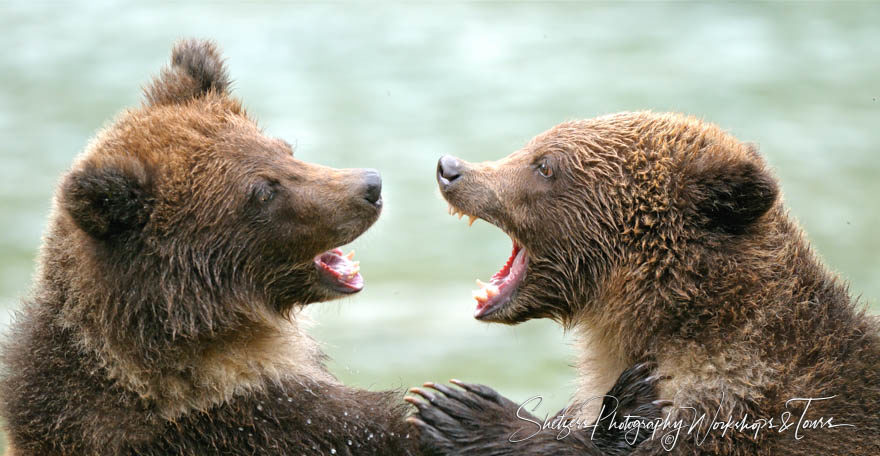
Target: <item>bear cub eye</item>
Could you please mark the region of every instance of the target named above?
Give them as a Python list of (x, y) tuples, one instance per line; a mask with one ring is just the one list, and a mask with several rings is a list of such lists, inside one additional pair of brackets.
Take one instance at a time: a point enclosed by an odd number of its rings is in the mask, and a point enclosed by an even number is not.
[(271, 181), (265, 181), (256, 185), (253, 190), (253, 197), (259, 204), (267, 204), (275, 198), (277, 191), (277, 182)]
[(553, 170), (550, 166), (549, 161), (546, 157), (538, 163), (537, 168), (538, 173), (542, 176), (546, 178), (550, 178), (553, 174)]

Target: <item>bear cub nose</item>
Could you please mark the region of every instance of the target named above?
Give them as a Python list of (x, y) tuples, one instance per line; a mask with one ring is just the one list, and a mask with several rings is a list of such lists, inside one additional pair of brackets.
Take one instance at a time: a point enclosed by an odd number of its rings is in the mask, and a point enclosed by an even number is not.
[(454, 157), (448, 155), (444, 155), (439, 159), (437, 169), (437, 178), (438, 182), (444, 189), (461, 176), (461, 161)]
[(367, 169), (364, 174), (365, 191), (364, 198), (370, 203), (374, 205), (380, 205), (382, 183), (380, 175), (375, 169)]

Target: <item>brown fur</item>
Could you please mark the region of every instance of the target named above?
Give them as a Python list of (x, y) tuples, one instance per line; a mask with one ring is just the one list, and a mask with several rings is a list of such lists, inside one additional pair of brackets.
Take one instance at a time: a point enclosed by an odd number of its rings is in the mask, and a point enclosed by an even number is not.
[(212, 454), (299, 454), (310, 453), (411, 454), (416, 451), (399, 397), (395, 392), (372, 392), (343, 387), (324, 367), (324, 355), (306, 334), (300, 310), (305, 304), (337, 298), (341, 292), (322, 284), (312, 259), (318, 254), (353, 240), (377, 220), (381, 204), (365, 196), (371, 190), (364, 170), (336, 170), (296, 160), (288, 143), (265, 135), (228, 91), (229, 83), (218, 52), (210, 42), (183, 41), (174, 48), (171, 66), (145, 90), (146, 104), (123, 113), (92, 142), (61, 181), (41, 251), (35, 288), (14, 324), (3, 351), (4, 368), (0, 398), (11, 441), (19, 455)]
[[(453, 207), (497, 225), (528, 250), (528, 273), (509, 302), (483, 319), (512, 325), (533, 318), (552, 318), (582, 335), (578, 401), (604, 393), (624, 367), (644, 358), (657, 360), (659, 374), (673, 377), (661, 387), (661, 398), (672, 400), (671, 416), (693, 420), (687, 406), (724, 420), (729, 416), (778, 417), (787, 410), (799, 418), (802, 407), (785, 408), (785, 401), (796, 397), (836, 397), (811, 405), (807, 418), (827, 417), (856, 426), (803, 431), (804, 439), (795, 441), (793, 429), (786, 433), (764, 430), (755, 438), (747, 433), (713, 431), (701, 445), (683, 433), (673, 454), (865, 454), (880, 454), (880, 331), (876, 320), (866, 315), (864, 306), (849, 296), (846, 284), (823, 265), (780, 201), (777, 183), (757, 151), (711, 124), (680, 115), (637, 112), (563, 123), (536, 137), (525, 148), (500, 161), (477, 164), (460, 162), (460, 176), (442, 192)], [(667, 454), (657, 438), (642, 445), (636, 454)], [(545, 162), (553, 172), (549, 179), (536, 171)]]

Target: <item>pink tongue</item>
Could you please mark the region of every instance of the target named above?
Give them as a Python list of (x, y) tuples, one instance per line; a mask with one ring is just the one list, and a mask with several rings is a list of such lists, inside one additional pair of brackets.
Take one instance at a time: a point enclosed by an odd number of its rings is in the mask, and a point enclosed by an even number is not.
[(345, 259), (339, 261), (330, 267), (338, 274), (339, 274), (341, 279), (344, 279), (348, 277), (352, 277), (359, 273), (359, 268), (352, 262)]
[(473, 297), (477, 302), (477, 306), (475, 312), (475, 317), (480, 317), (485, 309), (495, 302), (497, 296), (504, 293), (507, 287), (516, 287), (523, 273), (525, 258), (525, 253), (522, 248), (515, 244), (511, 257), (498, 273), (496, 273), (488, 283), (484, 283), (478, 280), (476, 281), (480, 289), (473, 292)]
[(359, 290), (363, 287), (363, 279), (359, 272), (359, 262), (353, 261), (349, 258), (353, 257), (353, 252), (347, 255), (342, 254), (344, 253), (339, 248), (326, 252), (320, 256), (317, 260), (320, 266), (338, 282), (352, 289)]

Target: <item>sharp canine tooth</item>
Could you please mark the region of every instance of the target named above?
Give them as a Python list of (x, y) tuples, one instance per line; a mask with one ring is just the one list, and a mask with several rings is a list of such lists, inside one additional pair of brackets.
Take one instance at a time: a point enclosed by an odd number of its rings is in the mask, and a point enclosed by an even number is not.
[(464, 215), (463, 213), (459, 213), (458, 216), (459, 220), (460, 218), (461, 220)]
[(454, 212), (454, 209), (452, 205), (450, 204), (448, 204), (448, 212), (451, 216)]
[(491, 285), (485, 289), (486, 293), (486, 295), (490, 298), (495, 296), (499, 294), (500, 291), (497, 286)]
[(469, 226), (472, 226), (474, 222), (477, 218), (478, 217), (470, 215), (469, 218)]
[(354, 255), (355, 255), (355, 251), (353, 250), (344, 256), (349, 260), (353, 259)]
[(481, 288), (485, 288), (486, 284), (480, 280), (478, 278), (476, 281), (477, 286)]

